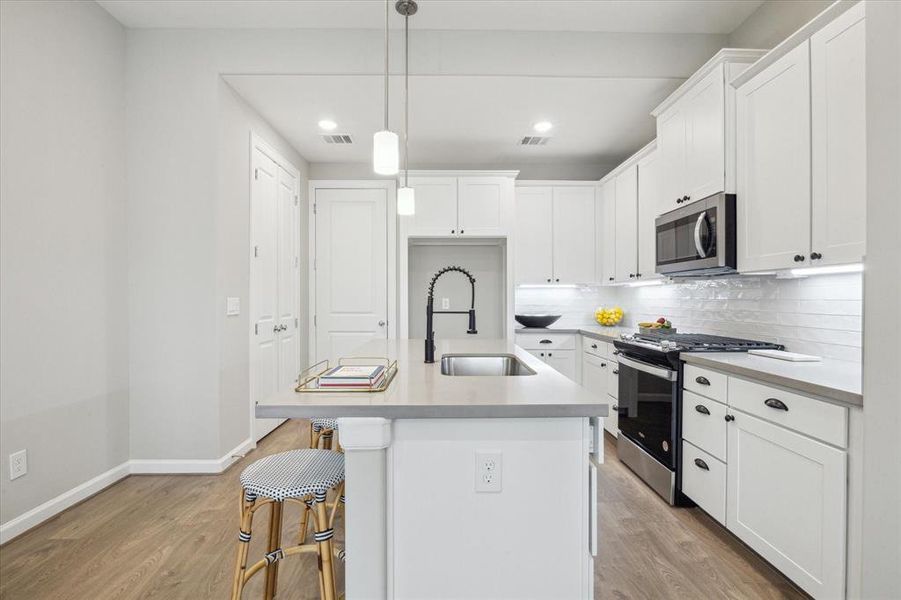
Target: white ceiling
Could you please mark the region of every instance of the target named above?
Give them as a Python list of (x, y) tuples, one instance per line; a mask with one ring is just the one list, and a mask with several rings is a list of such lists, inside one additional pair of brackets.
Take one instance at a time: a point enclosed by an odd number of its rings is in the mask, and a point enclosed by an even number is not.
[[(604, 78), (456, 76), (410, 76), (410, 168), (489, 164), (493, 166), (549, 163), (614, 164), (654, 138), (656, 125), (648, 113), (682, 82), (678, 79), (626, 79)], [(371, 161), (372, 134), (383, 127), (383, 79), (373, 76), (228, 75), (223, 78), (310, 162), (365, 163)], [(356, 142), (348, 147), (328, 145), (321, 140), (317, 123), (324, 118), (338, 122), (336, 133), (350, 133)], [(555, 123), (548, 145), (536, 147), (517, 147), (518, 138), (533, 134), (532, 124), (541, 119)], [(402, 78), (392, 78), (391, 130), (402, 131)]]
[[(586, 31), (607, 32), (729, 34), (762, 4), (761, 0), (420, 0), (420, 12), (410, 20), (410, 28), (452, 30)], [(118, 21), (131, 28), (255, 28), (358, 29), (383, 28), (385, 4), (377, 0), (98, 0)], [(402, 19), (391, 6), (392, 27), (402, 26)]]

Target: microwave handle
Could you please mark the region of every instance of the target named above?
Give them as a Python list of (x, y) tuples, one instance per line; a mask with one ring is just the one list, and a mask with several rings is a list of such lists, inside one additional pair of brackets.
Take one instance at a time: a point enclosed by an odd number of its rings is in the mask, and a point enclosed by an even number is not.
[(697, 252), (702, 259), (707, 257), (708, 248), (701, 244), (701, 226), (706, 223), (707, 215), (706, 211), (703, 211), (698, 217), (694, 231), (694, 240)]

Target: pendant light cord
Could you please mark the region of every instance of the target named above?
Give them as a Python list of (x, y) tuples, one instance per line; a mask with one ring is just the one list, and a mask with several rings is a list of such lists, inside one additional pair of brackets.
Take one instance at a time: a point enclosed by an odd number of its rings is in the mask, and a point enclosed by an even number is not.
[(384, 130), (389, 131), (389, 22), (390, 0), (385, 0), (385, 46), (384, 65), (385, 69), (384, 82)]
[(408, 132), (409, 88), (409, 33), (408, 29), (409, 15), (405, 15), (405, 67), (404, 94), (405, 107), (404, 114), (404, 160), (405, 182), (404, 187), (408, 187)]

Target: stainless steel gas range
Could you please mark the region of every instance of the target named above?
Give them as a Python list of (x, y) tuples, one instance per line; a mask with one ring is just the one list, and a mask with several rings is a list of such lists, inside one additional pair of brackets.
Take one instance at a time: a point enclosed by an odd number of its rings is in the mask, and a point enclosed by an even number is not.
[(779, 344), (709, 335), (650, 333), (624, 335), (622, 339), (614, 342), (619, 363), (618, 413), (620, 434), (617, 441), (617, 456), (652, 488), (672, 505), (693, 505), (681, 492), (681, 475), (679, 468), (681, 462), (682, 396), (683, 363), (680, 357), (680, 352), (742, 352), (752, 349), (785, 349)]

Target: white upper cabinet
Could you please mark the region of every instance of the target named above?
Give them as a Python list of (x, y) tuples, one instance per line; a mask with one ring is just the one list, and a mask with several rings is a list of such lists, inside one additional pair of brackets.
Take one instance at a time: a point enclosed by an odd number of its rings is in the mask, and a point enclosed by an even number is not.
[(865, 250), (866, 142), (865, 89), (865, 7), (859, 2), (783, 53), (771, 57), (736, 79), (737, 146), (738, 266), (740, 271), (773, 270), (862, 261)]
[(739, 87), (737, 91), (737, 259), (739, 271), (768, 270), (804, 266), (810, 245), (811, 202), (810, 181), (810, 67), (809, 44), (805, 41)]
[(637, 279), (638, 267), (638, 168), (633, 164), (618, 174), (615, 179), (615, 222), (616, 226), (615, 249), (615, 280), (622, 283)]
[(860, 262), (865, 254), (866, 205), (865, 32), (865, 7), (861, 1), (810, 38), (811, 65), (812, 173), (812, 233), (810, 261), (812, 265)]
[(515, 212), (516, 216), (515, 257), (517, 284), (526, 284), (551, 283), (554, 277), (553, 266), (553, 233), (552, 218), (553, 188), (546, 186), (524, 186), (516, 188)]
[(602, 257), (601, 284), (613, 284), (616, 280), (615, 271), (616, 263), (616, 179), (610, 179), (602, 184), (601, 193), (602, 216), (601, 221), (601, 253)]
[(501, 176), (429, 176), (410, 177), (409, 184), (415, 191), (416, 206), (414, 215), (402, 218), (408, 236), (428, 237), (468, 236), (501, 237), (507, 236), (511, 228), (512, 212), (512, 178)]
[(594, 250), (595, 220), (595, 184), (585, 186), (571, 187), (555, 187), (553, 191), (553, 247), (554, 283), (585, 283), (595, 281), (595, 254)]
[(655, 273), (656, 265), (656, 232), (655, 219), (663, 211), (660, 211), (659, 153), (655, 150), (639, 161), (637, 165), (638, 175), (638, 277), (644, 280), (660, 277)]
[(735, 152), (729, 131), (734, 128), (734, 95), (727, 87), (727, 78), (735, 75), (764, 54), (760, 50), (722, 49), (704, 65), (651, 114), (657, 118), (657, 146), (660, 157), (660, 189), (662, 213), (720, 192), (734, 193), (735, 185), (729, 167)]
[(527, 183), (516, 187), (516, 280), (518, 284), (565, 283), (588, 283), (596, 281), (595, 212), (595, 184), (537, 185)]

